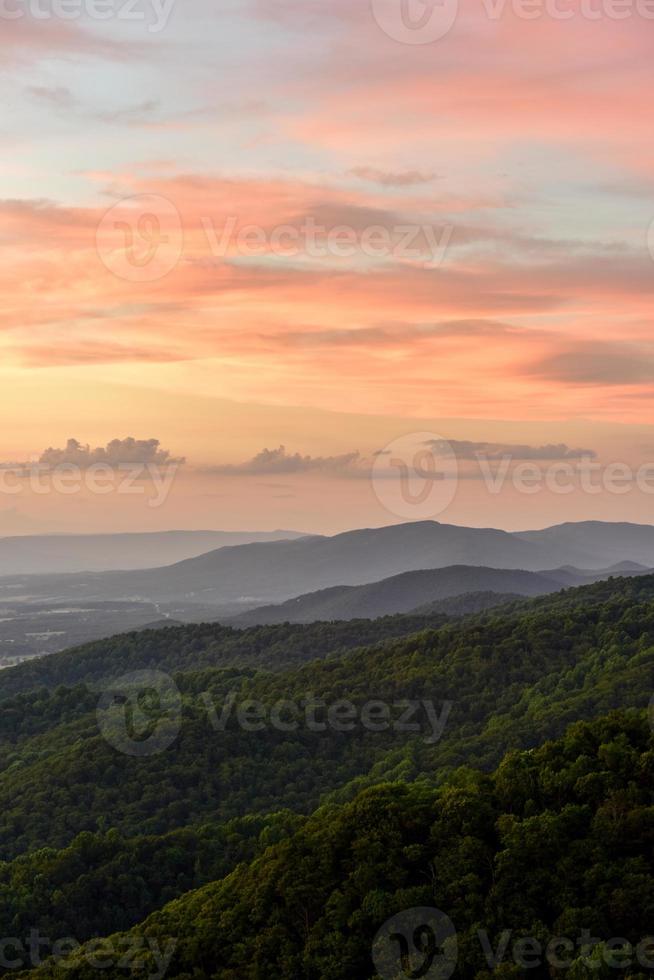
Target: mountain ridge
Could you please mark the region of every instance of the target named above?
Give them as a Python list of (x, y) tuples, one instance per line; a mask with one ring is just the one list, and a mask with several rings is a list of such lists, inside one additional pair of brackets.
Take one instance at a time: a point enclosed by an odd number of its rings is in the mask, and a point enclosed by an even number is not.
[(180, 601), (218, 605), (236, 602), (252, 606), (281, 601), (332, 586), (362, 585), (406, 572), (457, 565), (467, 565), (540, 572), (570, 564), (592, 572), (626, 560), (650, 567), (654, 565), (654, 525), (580, 523), (573, 534), (564, 524), (544, 531), (512, 533), (491, 528), (469, 528), (432, 522), (415, 522), (351, 531), (330, 537), (304, 536), (295, 539), (227, 546), (160, 568), (89, 573), (82, 575), (25, 577), (0, 581), (0, 598), (11, 588), (25, 587), (33, 595), (91, 596), (96, 598), (139, 597), (157, 601)]
[(459, 565), (444, 568), (410, 571), (375, 582), (359, 586), (337, 586), (299, 596), (277, 605), (262, 606), (223, 621), (236, 626), (262, 625), (288, 622), (297, 623), (363, 618), (375, 619), (382, 616), (411, 613), (426, 605), (471, 593), (488, 592), (518, 596), (534, 596), (556, 591), (568, 585), (587, 584), (591, 579), (579, 574), (575, 582), (570, 574), (557, 578), (555, 573), (540, 573)]

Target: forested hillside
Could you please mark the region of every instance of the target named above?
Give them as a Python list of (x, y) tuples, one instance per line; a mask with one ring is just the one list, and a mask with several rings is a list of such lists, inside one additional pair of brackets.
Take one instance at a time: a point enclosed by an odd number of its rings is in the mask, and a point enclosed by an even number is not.
[[(6, 697), (0, 705), (0, 848), (0, 930), (12, 935), (36, 916), (55, 935), (74, 934), (80, 942), (132, 926), (173, 898), (224, 876), (297, 830), (317, 807), (342, 805), (380, 784), (396, 781), (432, 789), (450, 784), (460, 766), (490, 773), (508, 750), (536, 748), (581, 718), (591, 720), (614, 709), (645, 709), (654, 686), (654, 577), (612, 581), (514, 605), (457, 621), (433, 620), (441, 626), (399, 638), (392, 633), (420, 623), (412, 618), (233, 631), (212, 625), (124, 636), (5, 673), (5, 685), (37, 689)], [(153, 666), (169, 670), (181, 700), (180, 725), (163, 751), (151, 756), (133, 756), (117, 750), (105, 736), (97, 710), (100, 685), (88, 680)], [(268, 723), (262, 731), (245, 730), (233, 711), (216, 725), (231, 697), (236, 704), (254, 700), (269, 708), (282, 700), (299, 704), (311, 698), (326, 706), (346, 699), (354, 708), (357, 721), (348, 732), (299, 724), (292, 732)], [(397, 721), (407, 700), (432, 709), (416, 712), (417, 732), (363, 725), (363, 712), (372, 699), (390, 706), (390, 720)], [(57, 661), (75, 683), (48, 687), (51, 664)], [(288, 657), (309, 662), (282, 670)], [(377, 642), (362, 647), (365, 636)]]
[[(435, 909), (450, 920), (453, 932), (438, 954), (444, 971), (428, 975), (466, 978), (531, 977), (649, 976), (640, 965), (653, 950), (642, 942), (650, 936), (654, 905), (654, 744), (645, 713), (624, 712), (571, 727), (563, 738), (527, 752), (510, 752), (492, 775), (462, 769), (437, 789), (425, 779), (413, 784), (381, 785), (363, 792), (347, 805), (322, 807), (290, 837), (275, 844), (253, 862), (240, 865), (231, 875), (173, 902), (127, 936), (113, 936), (99, 946), (77, 949), (71, 958), (30, 972), (34, 980), (55, 977), (90, 980), (100, 959), (106, 978), (124, 976), (116, 961), (129, 949), (138, 949), (142, 975), (158, 975), (163, 950), (168, 978), (214, 977), (226, 980), (273, 978), (317, 980), (367, 980), (377, 976), (376, 966), (401, 965), (396, 938), (377, 931), (396, 915), (417, 928), (426, 925), (425, 909)], [(409, 931), (405, 939), (424, 949)]]
[(126, 633), (22, 664), (9, 671), (0, 672), (0, 702), (15, 695), (40, 689), (83, 684), (93, 685), (129, 671), (144, 669), (179, 671), (234, 667), (260, 667), (271, 670), (291, 667), (330, 655), (337, 655), (347, 650), (445, 624), (448, 617), (440, 610), (408, 616), (388, 616), (375, 621), (362, 620), (304, 625), (283, 624), (240, 630), (217, 623), (203, 623)]
[[(129, 671), (152, 669), (174, 672), (211, 668), (250, 667), (271, 670), (289, 668), (323, 657), (340, 655), (352, 649), (442, 626), (450, 619), (491, 610), (498, 604), (510, 604), (519, 611), (521, 600), (519, 596), (490, 593), (472, 593), (450, 598), (446, 606), (438, 600), (411, 614), (382, 617), (376, 620), (365, 619), (304, 624), (286, 623), (240, 629), (215, 623), (194, 624), (122, 634), (18, 665), (10, 670), (0, 671), (0, 702), (19, 694), (61, 686), (70, 687), (80, 684), (95, 685)], [(529, 601), (528, 609), (545, 612), (551, 608), (556, 612), (568, 606), (591, 606), (607, 602), (644, 602), (654, 597), (654, 574), (630, 578), (612, 578), (579, 588), (573, 588)]]
[[(504, 616), (491, 614), (369, 647), (342, 657), (274, 673), (238, 668), (180, 672), (174, 676), (183, 700), (183, 718), (178, 735), (163, 753), (141, 758), (117, 752), (98, 729), (97, 692), (84, 685), (22, 695), (0, 705), (0, 737), (3, 750), (0, 789), (0, 853), (6, 858), (40, 846), (66, 846), (78, 832), (98, 830), (100, 820), (128, 835), (157, 834), (210, 819), (223, 820), (285, 808), (308, 813), (328, 794), (391, 778), (443, 777), (451, 768), (467, 762), (490, 769), (510, 746), (535, 746), (546, 737), (560, 734), (572, 720), (588, 718), (616, 707), (645, 707), (652, 684), (654, 637), (654, 605), (630, 598), (630, 588), (619, 583), (612, 600), (597, 604), (575, 601), (575, 593)], [(292, 733), (269, 725), (264, 732), (244, 730), (232, 712), (223, 732), (214, 726), (230, 696), (241, 703), (256, 700), (269, 707), (284, 699), (299, 703), (313, 696), (328, 705), (347, 697), (359, 714), (371, 700), (394, 706), (410, 700), (429, 703), (435, 718), (420, 711), (418, 732), (374, 731), (358, 723), (349, 734), (300, 724)], [(162, 633), (168, 641), (175, 630)]]

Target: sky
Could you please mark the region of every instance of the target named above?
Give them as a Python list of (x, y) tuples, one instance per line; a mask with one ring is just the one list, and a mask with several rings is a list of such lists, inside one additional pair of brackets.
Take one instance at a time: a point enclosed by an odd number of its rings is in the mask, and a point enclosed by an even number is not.
[[(425, 518), (512, 530), (582, 519), (653, 521), (654, 424), (654, 133), (650, 107), (654, 65), (654, 0), (143, 0), (0, 0), (0, 64), (5, 98), (0, 109), (0, 397), (4, 421), (0, 444), (0, 534), (214, 527), (327, 532)], [(98, 464), (114, 470), (101, 493), (88, 471)], [(53, 459), (70, 469), (67, 490), (53, 476)], [(129, 492), (119, 473), (131, 464), (141, 467)]]

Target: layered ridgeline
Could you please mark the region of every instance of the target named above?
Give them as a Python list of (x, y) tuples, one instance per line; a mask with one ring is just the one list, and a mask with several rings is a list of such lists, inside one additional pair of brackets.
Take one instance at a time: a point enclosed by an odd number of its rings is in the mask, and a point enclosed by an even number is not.
[[(391, 780), (439, 786), (462, 764), (491, 772), (509, 748), (538, 746), (547, 738), (560, 736), (570, 723), (617, 709), (644, 709), (654, 688), (654, 576), (599, 583), (399, 638), (376, 635), (371, 646), (346, 651), (372, 623), (325, 624), (320, 648), (320, 626), (260, 629), (238, 633), (214, 627), (136, 634), (5, 672), (0, 682), (23, 693), (5, 690), (0, 709), (2, 747), (0, 789), (0, 933), (13, 935), (35, 917), (57, 936), (74, 934), (79, 940), (129, 927), (171, 898), (230, 871), (297, 827), (295, 822), (325, 802), (344, 803), (366, 788)], [(171, 672), (182, 701), (181, 712), (158, 754), (125, 754), (97, 712), (99, 692), (113, 675), (146, 668)], [(311, 726), (305, 711), (295, 729), (273, 723), (271, 712), (280, 701), (317, 704)], [(269, 671), (266, 656), (275, 663), (287, 637), (309, 662), (301, 667)], [(354, 723), (346, 732), (325, 723), (326, 707), (345, 701), (352, 707)], [(263, 704), (263, 729), (243, 725), (238, 710), (250, 699)], [(364, 716), (372, 700), (388, 705), (389, 723), (380, 730), (378, 714)], [(401, 729), (407, 700), (417, 706), (409, 721), (417, 730)], [(232, 657), (229, 666), (221, 666), (221, 635)], [(54, 686), (58, 661), (69, 685)], [(337, 655), (310, 662), (310, 656), (326, 656), (331, 644)], [(402, 617), (388, 621), (401, 629)]]
[[(509, 753), (492, 775), (461, 769), (437, 789), (424, 780), (409, 785), (398, 783), (367, 789), (346, 805), (327, 805), (250, 863), (242, 863), (227, 877), (175, 900), (131, 932), (75, 949), (67, 959), (61, 954), (25, 974), (39, 980), (52, 977), (92, 980), (100, 963), (107, 978), (125, 977), (125, 964), (139, 965), (138, 975), (160, 978), (218, 978), (222, 980), (367, 980), (414, 976), (485, 978), (650, 976), (654, 958), (651, 927), (654, 910), (654, 742), (645, 712), (618, 712), (590, 723), (576, 723), (562, 738), (531, 751)], [(52, 952), (52, 943), (45, 942), (43, 956)]]
[(648, 571), (642, 567), (618, 567), (591, 572), (567, 567), (538, 573), (514, 569), (500, 569), (463, 565), (456, 565), (443, 568), (412, 571), (380, 581), (358, 586), (339, 586), (300, 596), (280, 604), (257, 607), (229, 620), (235, 625), (242, 626), (287, 623), (309, 623), (321, 620), (340, 620), (356, 618), (373, 618), (397, 614), (435, 612), (457, 613), (478, 611), (522, 597), (531, 597), (552, 593), (568, 587), (580, 586), (619, 575), (642, 575)]
[[(516, 535), (493, 529), (457, 527), (430, 521), (348, 532), (331, 537), (307, 536), (274, 541), (275, 535), (256, 536), (194, 533), (143, 536), (143, 549), (139, 554), (130, 535), (124, 537), (124, 565), (120, 566), (122, 537), (27, 539), (22, 551), (15, 541), (0, 542), (0, 566), (5, 545), (16, 558), (16, 568), (78, 568), (90, 552), (89, 569), (81, 574), (16, 574), (0, 578), (0, 668), (112, 635), (124, 629), (142, 629), (162, 620), (193, 623), (215, 621), (243, 625), (373, 617), (407, 613), (427, 604), (429, 613), (468, 612), (490, 607), (507, 596), (542, 594), (616, 575), (646, 574), (654, 563), (654, 528), (625, 524), (582, 523)], [(190, 554), (194, 556), (162, 567), (134, 568), (134, 563), (164, 564), (163, 555)], [(226, 545), (199, 555), (192, 552), (212, 540)], [(122, 571), (98, 571), (104, 564)]]
[[(577, 574), (559, 568), (548, 580), (544, 575), (507, 570), (476, 569), (463, 566), (450, 569), (409, 573), (368, 586), (344, 589), (355, 600), (347, 602), (348, 610), (355, 605), (372, 615), (369, 603), (383, 597), (383, 602), (396, 604), (409, 605), (413, 612), (380, 616), (376, 619), (337, 619), (333, 606), (327, 611), (312, 605), (311, 623), (292, 624), (286, 615), (277, 616), (278, 607), (265, 607), (264, 614), (283, 621), (247, 627), (245, 617), (238, 617), (238, 626), (220, 623), (178, 624), (124, 633), (45, 657), (37, 658), (0, 673), (0, 703), (16, 695), (62, 686), (97, 685), (130, 671), (153, 669), (171, 672), (233, 667), (249, 667), (271, 670), (287, 669), (317, 659), (339, 657), (346, 651), (442, 626), (452, 619), (505, 606), (517, 611), (527, 596), (559, 592), (552, 600), (556, 609), (572, 604), (596, 605), (611, 600), (644, 602), (653, 594), (654, 575), (634, 574), (633, 578), (603, 578), (585, 588), (564, 589)], [(549, 610), (550, 598), (530, 603), (531, 610)], [(513, 592), (475, 591), (482, 586), (513, 587)], [(447, 589), (448, 599), (434, 598), (435, 585)], [(320, 620), (319, 612), (329, 612), (328, 619)], [(283, 604), (286, 613), (293, 604)], [(316, 593), (303, 598), (314, 600)]]
[(34, 576), (0, 580), (0, 596), (9, 600), (17, 587), (35, 600), (45, 597), (112, 600), (136, 596), (152, 602), (209, 605), (221, 607), (261, 605), (336, 586), (366, 584), (406, 572), (460, 565), (538, 571), (566, 566), (598, 571), (629, 561), (649, 570), (654, 563), (654, 526), (592, 523), (573, 524), (534, 532), (512, 533), (494, 529), (460, 527), (431, 522), (419, 522), (372, 529), (351, 531), (331, 537), (315, 536), (221, 548), (165, 567), (78, 575)]

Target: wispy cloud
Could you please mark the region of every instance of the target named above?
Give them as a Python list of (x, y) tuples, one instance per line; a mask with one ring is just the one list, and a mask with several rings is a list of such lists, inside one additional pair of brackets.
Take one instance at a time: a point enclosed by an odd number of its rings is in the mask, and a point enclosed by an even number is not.
[(566, 345), (564, 349), (543, 358), (532, 367), (533, 374), (564, 384), (607, 386), (630, 386), (643, 384), (654, 385), (654, 346), (648, 344), (624, 343), (607, 343), (597, 340), (582, 344)]

